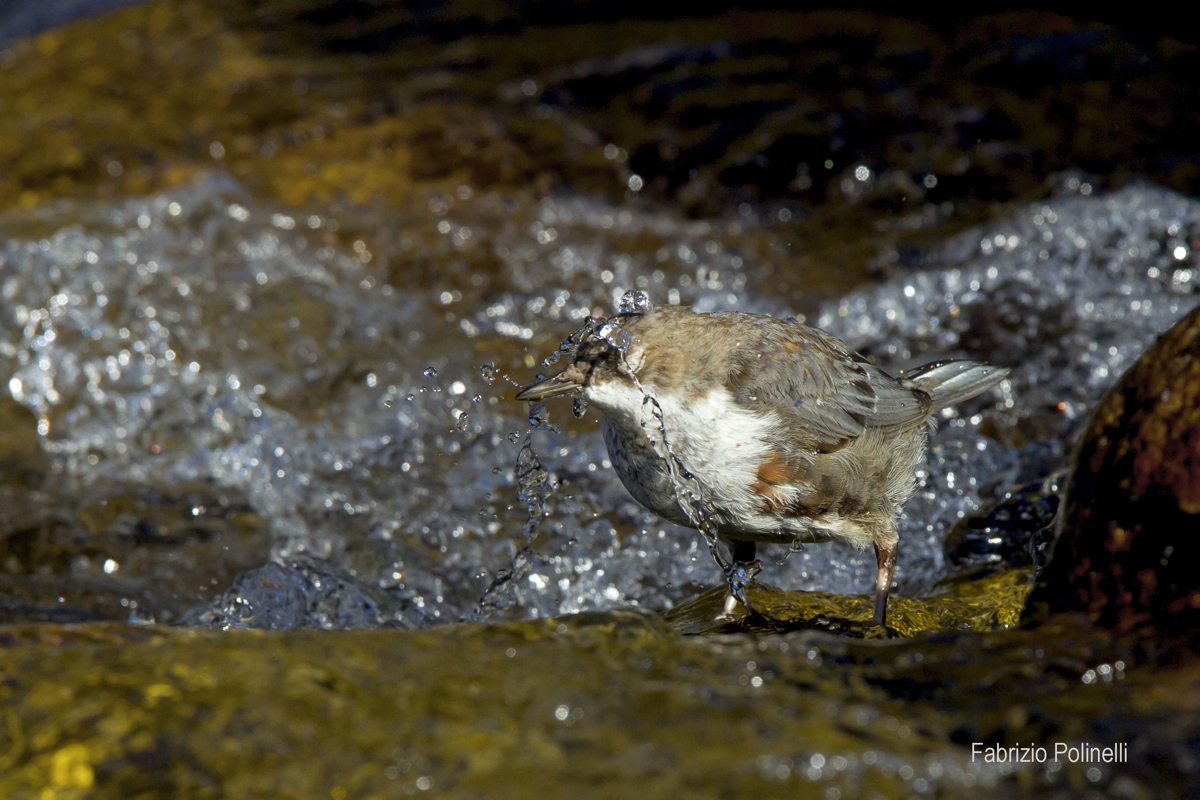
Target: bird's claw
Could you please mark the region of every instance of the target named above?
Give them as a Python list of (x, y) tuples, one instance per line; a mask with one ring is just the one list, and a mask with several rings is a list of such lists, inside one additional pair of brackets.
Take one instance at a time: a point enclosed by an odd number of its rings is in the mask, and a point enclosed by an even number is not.
[(762, 568), (761, 560), (756, 560), (752, 562), (734, 562), (725, 567), (724, 573), (727, 589), (721, 616), (732, 619), (739, 603), (749, 612), (754, 612), (748, 601), (747, 590), (748, 584)]

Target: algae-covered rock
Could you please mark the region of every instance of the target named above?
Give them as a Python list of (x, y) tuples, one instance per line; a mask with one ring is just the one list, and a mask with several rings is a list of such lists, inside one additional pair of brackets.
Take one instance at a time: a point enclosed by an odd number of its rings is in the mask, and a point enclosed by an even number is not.
[(725, 587), (715, 588), (666, 612), (664, 616), (668, 624), (678, 633), (691, 634), (745, 631), (754, 632), (777, 632), (808, 630), (824, 631), (854, 638), (880, 639), (945, 629), (985, 631), (1015, 625), (1029, 589), (1028, 569), (1010, 569), (980, 580), (962, 580), (951, 583), (940, 595), (922, 599), (895, 597), (890, 601), (886, 627), (873, 624), (874, 598), (803, 592), (788, 592), (756, 581), (750, 585), (748, 595), (752, 611), (740, 607), (733, 620), (722, 616)]
[(1196, 310), (1172, 327), (1122, 378), (1101, 402), (1083, 435), (1052, 555), (1029, 599), (1028, 615), (1059, 611), (1081, 611), (1103, 626), (1129, 628), (1149, 622), (1165, 628), (1189, 628), (1200, 613), (1200, 398), (1200, 312)]
[[(1085, 787), (1136, 798), (1183, 796), (1193, 785), (1198, 712), (1192, 643), (1126, 641), (1094, 627), (1054, 624), (1030, 631), (941, 633), (916, 639), (865, 642), (814, 632), (678, 637), (654, 614), (625, 610), (503, 625), (455, 625), (422, 632), (209, 632), (156, 627), (31, 625), (0, 627), (0, 795), (8, 800), (36, 798), (331, 798), (720, 797), (725, 798), (1062, 797)], [(1129, 743), (1130, 759), (1121, 764), (1045, 763), (996, 765), (973, 755), (972, 743), (1008, 744)]]

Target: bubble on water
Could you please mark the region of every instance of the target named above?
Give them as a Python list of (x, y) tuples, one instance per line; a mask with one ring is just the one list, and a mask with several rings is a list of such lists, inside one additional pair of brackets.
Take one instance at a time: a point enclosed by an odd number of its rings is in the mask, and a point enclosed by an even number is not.
[(424, 377), (431, 379), (436, 378), (438, 374), (436, 369), (432, 366), (428, 366), (423, 372)]
[(617, 310), (619, 314), (648, 314), (652, 312), (653, 306), (647, 293), (640, 290), (629, 290), (619, 300), (617, 304)]
[(587, 401), (580, 397), (574, 397), (572, 405), (572, 413), (575, 418), (581, 418), (585, 415), (587, 408)]

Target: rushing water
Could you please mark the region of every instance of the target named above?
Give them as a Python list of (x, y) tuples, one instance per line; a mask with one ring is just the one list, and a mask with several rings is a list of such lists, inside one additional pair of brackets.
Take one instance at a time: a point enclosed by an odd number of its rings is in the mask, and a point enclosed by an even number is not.
[[(189, 512), (197, 523), (242, 503), (268, 529), (271, 564), (172, 603), (143, 590), (134, 618), (185, 619), (215, 626), (423, 627), (473, 617), (482, 594), (500, 578), (504, 588), (480, 611), (490, 618), (540, 616), (629, 605), (668, 608), (721, 579), (699, 534), (661, 521), (631, 500), (611, 471), (593, 411), (550, 403), (547, 419), (511, 399), (562, 339), (591, 314), (608, 315), (626, 290), (641, 289), (655, 302), (786, 315), (797, 312), (755, 284), (773, 266), (739, 247), (744, 235), (784, 239), (788, 231), (752, 214), (696, 222), (659, 208), (564, 195), (534, 203), (460, 189), (399, 211), (296, 210), (259, 203), (226, 177), (216, 176), (158, 196), (87, 205), (70, 202), (0, 217), (0, 372), (12, 397), (32, 412), (52, 466), (45, 497), (70, 498), (56, 513), (80, 515), (110, 497), (198, 494)], [(941, 543), (952, 524), (1016, 486), (1059, 467), (1087, 408), (1161, 331), (1197, 302), (1200, 204), (1154, 187), (1132, 187), (1107, 196), (1060, 196), (946, 241), (915, 270), (823, 306), (816, 323), (894, 371), (937, 358), (966, 355), (1014, 369), (1003, 388), (949, 413), (933, 438), (920, 490), (902, 516), (897, 594), (920, 595), (948, 574)], [(873, 586), (874, 557), (828, 543), (807, 547), (780, 566), (769, 552), (759, 579), (782, 587), (860, 594)], [(111, 578), (106, 591), (135, 593), (120, 580), (134, 549), (73, 560), (70, 578)], [(140, 567), (151, 574), (173, 568), (163, 563)]]

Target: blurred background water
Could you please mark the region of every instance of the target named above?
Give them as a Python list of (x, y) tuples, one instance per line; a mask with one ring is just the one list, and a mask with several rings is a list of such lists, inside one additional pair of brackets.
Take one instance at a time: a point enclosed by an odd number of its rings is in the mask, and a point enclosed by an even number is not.
[[(404, 215), (381, 211), (355, 220), (374, 248), (322, 244), (339, 219), (255, 202), (230, 178), (217, 175), (161, 195), (114, 205), (69, 202), (48, 211), (10, 213), (0, 223), (13, 232), (37, 222), (48, 234), (38, 239), (9, 236), (5, 250), (3, 356), (11, 366), (8, 392), (35, 417), (49, 472), (38, 503), (26, 500), (31, 527), (49, 504), (101, 534), (43, 591), (92, 593), (98, 580), (111, 588), (92, 597), (90, 613), (125, 615), (113, 598), (138, 602), (135, 618), (177, 615), (221, 592), (212, 610), (195, 617), (219, 624), (426, 625), (462, 619), (523, 542), (527, 506), (517, 501), (513, 470), (529, 412), (510, 398), (556, 342), (591, 313), (610, 314), (616, 298), (631, 288), (699, 308), (795, 314), (795, 308), (752, 288), (750, 276), (770, 267), (738, 249), (731, 228), (756, 227), (763, 238), (779, 234), (768, 220), (737, 216), (696, 222), (667, 212), (565, 194), (522, 205), (463, 188)], [(900, 592), (921, 594), (948, 575), (941, 544), (952, 524), (1013, 487), (1062, 467), (1069, 438), (1088, 407), (1154, 337), (1196, 303), (1190, 242), (1200, 235), (1200, 212), (1194, 202), (1142, 185), (1101, 197), (1068, 197), (1025, 206), (1007, 220), (959, 234), (928, 255), (931, 266), (827, 302), (812, 321), (893, 370), (962, 354), (1014, 367), (1005, 389), (944, 420), (931, 448), (921, 492), (903, 516)], [(662, 522), (629, 499), (610, 469), (593, 412), (576, 421), (563, 403), (550, 416), (563, 432), (534, 431), (532, 443), (553, 485), (531, 564), (505, 601), (511, 615), (550, 615), (633, 604), (665, 609), (720, 579), (696, 533)], [(861, 554), (833, 545), (810, 547), (765, 577), (785, 587), (853, 594), (864, 592), (873, 568)], [(414, 260), (431, 265), (481, 257), (482, 252), (499, 261), (487, 291), (443, 279), (408, 291), (378, 280), (384, 266)], [(180, 572), (166, 553), (212, 548), (209, 536), (224, 541), (217, 559), (237, 571), (253, 546), (284, 567), (241, 579), (236, 590)], [(280, 580), (305, 596), (346, 593), (323, 601), (363, 606), (356, 616), (272, 610)], [(232, 520), (249, 529), (230, 551)], [(322, 570), (335, 569), (336, 589), (320, 584)]]
[[(1028, 12), (934, 18), (851, 11), (699, 5), (688, 18), (634, 4), (371, 4), (284, 0), (147, 3), (21, 38), (110, 3), (8, 4), (0, 16), (0, 514), (0, 622), (180, 622), (196, 628), (438, 628), (459, 621), (509, 622), (583, 612), (675, 609), (721, 581), (697, 533), (661, 521), (631, 500), (610, 469), (594, 412), (551, 403), (549, 428), (512, 398), (565, 336), (636, 288), (657, 302), (793, 316), (835, 334), (891, 372), (939, 358), (969, 356), (1013, 369), (1003, 387), (945, 414), (902, 520), (897, 595), (936, 598), (973, 566), (945, 541), (975, 515), (1064, 469), (1089, 409), (1161, 332), (1200, 303), (1197, 46), (1152, 22)], [(861, 595), (873, 585), (871, 558), (832, 543), (791, 555), (766, 550), (761, 581), (787, 589)], [(969, 788), (977, 778), (951, 749), (914, 774), (918, 757), (889, 766), (919, 795), (946, 783)], [(514, 468), (525, 445), (544, 469), (547, 493), (532, 542)], [(1187, 775), (1185, 733), (1172, 721), (1145, 752)], [(1027, 567), (1033, 555), (1015, 538), (1002, 565)], [(780, 756), (755, 768), (769, 777), (803, 769)], [(1006, 665), (1026, 665), (1035, 649), (1005, 651)], [(1085, 734), (1102, 714), (1078, 710)], [(982, 644), (946, 645), (978, 658)], [(1025, 736), (1036, 717), (1007, 726)]]
[[(135, 117), (67, 96), (9, 123), (14, 146), (59, 156), (19, 159), (6, 196), (24, 206), (3, 213), (0, 351), (12, 418), (36, 434), (25, 470), (6, 484), (4, 580), (10, 617), (129, 618), (219, 625), (424, 626), (475, 617), (478, 599), (523, 548), (527, 506), (517, 499), (513, 468), (530, 423), (512, 396), (562, 337), (636, 287), (657, 301), (794, 316), (838, 335), (891, 371), (962, 354), (1015, 368), (1002, 393), (979, 400), (944, 422), (903, 522), (898, 593), (923, 597), (954, 570), (941, 554), (948, 529), (1014, 487), (1059, 470), (1086, 409), (1148, 343), (1195, 303), (1196, 208), (1181, 196), (1127, 176), (1147, 166), (1180, 190), (1192, 186), (1184, 140), (1165, 119), (1151, 155), (1112, 158), (1109, 122), (1093, 119), (1094, 137), (1060, 145), (1038, 140), (1065, 112), (1091, 119), (1061, 94), (1096, 95), (1097, 79), (1123, 76), (1127, 103), (1144, 104), (1137, 87), (1177, 80), (1195, 50), (1097, 24), (1073, 30), (1066, 18), (1036, 17), (1041, 32), (1003, 36), (983, 22), (961, 23), (946, 53), (926, 23), (854, 14), (719, 14), (677, 26), (653, 19), (623, 24), (589, 6), (547, 20), (420, 9), (361, 15), (342, 5), (266, 2), (227, 6), (146, 7), (145, 24), (169, 32), (188, 24), (197, 41), (173, 53), (139, 26), (120, 22), (109, 81), (162, 61), (168, 70), (198, 69), (211, 89), (197, 110), (134, 82), (103, 102), (142, 108)], [(577, 420), (557, 406), (551, 419), (563, 433), (533, 432), (531, 442), (554, 488), (537, 539), (483, 616), (540, 616), (629, 605), (666, 609), (720, 579), (694, 534), (658, 520), (629, 499), (609, 469), (593, 412)], [(871, 581), (868, 558), (836, 545), (812, 547), (762, 577), (787, 588), (861, 594)], [(107, 30), (101, 22), (37, 42), (84, 65)], [(47, 57), (7, 50), (8, 78), (31, 94), (53, 77)], [(948, 99), (965, 88), (937, 85), (957, 62), (966, 63), (978, 105)], [(586, 21), (597, 36), (552, 46), (549, 36), (580, 33)], [(71, 141), (47, 143), (27, 135), (39, 123)], [(1032, 112), (1010, 106), (1024, 92), (1044, 103)], [(971, 35), (990, 40), (983, 55), (963, 51)]]

